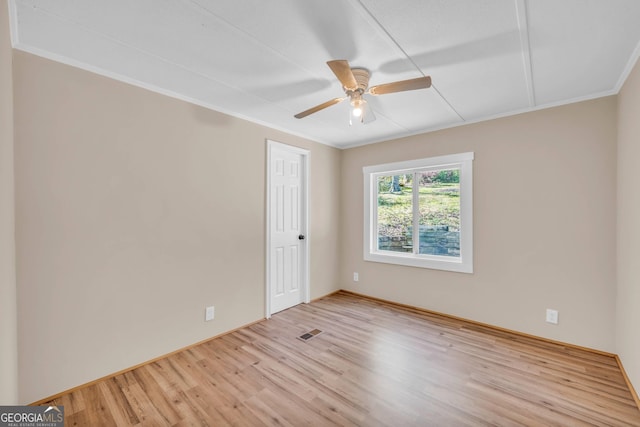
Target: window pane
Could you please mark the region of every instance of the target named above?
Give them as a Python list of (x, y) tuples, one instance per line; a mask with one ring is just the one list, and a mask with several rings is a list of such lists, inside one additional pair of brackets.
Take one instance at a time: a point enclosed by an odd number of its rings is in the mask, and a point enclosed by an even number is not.
[(419, 173), (419, 210), (420, 214), (419, 223), (419, 253), (423, 254), (456, 257), (460, 257), (460, 169), (443, 169)]
[(369, 166), (363, 167), (364, 187), (364, 214), (363, 259), (367, 261), (468, 273), (473, 273), (473, 152), (462, 153)]
[(412, 214), (412, 188), (413, 174), (408, 175), (377, 176), (377, 228), (378, 250), (401, 252), (412, 252), (411, 238)]

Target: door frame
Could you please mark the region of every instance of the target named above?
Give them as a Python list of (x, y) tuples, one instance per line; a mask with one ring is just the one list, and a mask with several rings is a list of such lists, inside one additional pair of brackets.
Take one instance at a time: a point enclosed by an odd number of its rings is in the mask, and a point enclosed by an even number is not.
[(310, 303), (310, 274), (309, 276), (310, 254), (309, 207), (309, 199), (310, 155), (310, 151), (305, 149), (267, 139), (266, 142), (267, 153), (266, 160), (266, 201), (265, 205), (266, 213), (265, 232), (266, 230), (265, 270), (266, 274), (265, 279), (266, 288), (265, 301), (265, 316), (268, 320), (272, 316), (271, 307), (271, 264), (271, 206), (271, 168), (272, 150), (275, 148), (297, 154), (301, 155), (302, 159), (302, 184), (303, 196), (301, 202), (301, 217), (302, 225), (301, 230), (305, 237), (302, 246), (303, 254), (300, 265), (301, 287), (301, 298), (303, 303)]

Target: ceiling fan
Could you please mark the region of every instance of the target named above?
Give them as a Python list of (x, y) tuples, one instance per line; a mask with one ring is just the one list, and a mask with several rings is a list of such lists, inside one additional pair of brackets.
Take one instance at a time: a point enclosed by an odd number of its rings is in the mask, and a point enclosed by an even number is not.
[(330, 100), (299, 113), (293, 117), (300, 119), (346, 100), (349, 99), (352, 107), (350, 114), (350, 125), (355, 121), (365, 124), (376, 119), (363, 96), (364, 94), (379, 95), (398, 92), (429, 88), (431, 85), (431, 77), (429, 76), (383, 84), (378, 85), (368, 88), (370, 73), (367, 69), (361, 68), (351, 68), (347, 60), (334, 60), (326, 62), (341, 83), (346, 96)]

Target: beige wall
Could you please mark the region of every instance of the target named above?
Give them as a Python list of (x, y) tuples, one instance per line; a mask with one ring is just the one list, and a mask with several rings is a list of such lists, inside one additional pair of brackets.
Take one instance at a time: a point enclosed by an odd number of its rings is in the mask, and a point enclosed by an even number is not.
[(618, 195), (617, 278), (618, 282), (617, 297), (616, 349), (630, 378), (636, 389), (640, 393), (640, 334), (638, 330), (640, 322), (640, 180), (640, 64), (638, 62), (618, 95), (618, 180), (617, 185)]
[[(607, 351), (614, 352), (616, 216), (616, 97), (595, 100), (346, 150), (342, 160), (343, 182), (342, 203), (342, 265), (340, 279), (342, 287), (353, 291), (557, 340)], [(474, 151), (474, 274), (466, 274), (391, 265), (363, 261), (363, 166), (469, 151)], [(545, 308), (559, 309), (559, 326), (545, 323)], [(352, 282), (352, 272), (359, 272), (359, 283)]]
[[(339, 244), (337, 235), (339, 176), (325, 171), (340, 171), (340, 151), (25, 53), (14, 52), (16, 216), (20, 373), (20, 402), (30, 402), (101, 377), (262, 318), (265, 305), (265, 170), (266, 138), (311, 149), (311, 273), (312, 299), (337, 290), (338, 252)], [(203, 322), (205, 304), (217, 307), (214, 322)]]
[(18, 400), (17, 392), (17, 335), (15, 261), (14, 215), (14, 180), (13, 157), (13, 107), (12, 56), (7, 1), (0, 1), (0, 8), (0, 405), (16, 404)]

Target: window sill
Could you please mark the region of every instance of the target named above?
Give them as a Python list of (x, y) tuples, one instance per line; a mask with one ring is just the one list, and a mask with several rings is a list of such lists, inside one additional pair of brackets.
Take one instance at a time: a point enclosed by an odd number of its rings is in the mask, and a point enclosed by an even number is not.
[(473, 266), (471, 262), (463, 263), (459, 257), (454, 258), (443, 256), (417, 256), (411, 253), (375, 252), (365, 252), (364, 257), (365, 261), (384, 263), (415, 267), (465, 273), (473, 274)]

